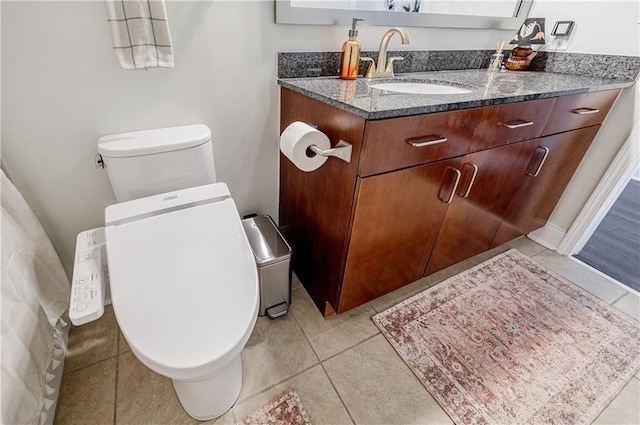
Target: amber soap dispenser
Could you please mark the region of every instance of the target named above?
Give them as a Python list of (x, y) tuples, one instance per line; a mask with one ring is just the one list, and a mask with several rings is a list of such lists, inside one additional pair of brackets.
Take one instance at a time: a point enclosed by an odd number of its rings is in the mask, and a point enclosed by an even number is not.
[(349, 39), (343, 43), (340, 67), (340, 79), (349, 80), (353, 80), (357, 79), (359, 67), (361, 44), (356, 40), (357, 32), (356, 26), (358, 21), (362, 21), (364, 19), (353, 18), (352, 23), (352, 28), (349, 32)]

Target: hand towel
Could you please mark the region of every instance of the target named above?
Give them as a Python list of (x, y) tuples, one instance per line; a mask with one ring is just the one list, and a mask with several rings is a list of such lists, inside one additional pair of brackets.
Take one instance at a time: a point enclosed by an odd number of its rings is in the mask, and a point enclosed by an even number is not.
[(107, 14), (113, 42), (113, 48), (123, 69), (174, 68), (173, 51), (164, 0), (106, 0)]

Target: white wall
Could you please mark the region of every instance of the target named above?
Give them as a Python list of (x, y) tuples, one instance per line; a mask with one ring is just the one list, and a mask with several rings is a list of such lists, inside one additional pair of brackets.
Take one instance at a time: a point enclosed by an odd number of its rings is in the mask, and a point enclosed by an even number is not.
[(640, 55), (640, 33), (637, 28), (640, 20), (640, 0), (613, 0), (609, 1), (579, 0), (560, 1), (554, 0), (535, 0), (530, 13), (531, 17), (545, 17), (547, 37), (549, 37), (556, 21), (574, 21), (575, 25), (568, 51), (578, 53), (596, 53), (616, 55)]
[[(572, 20), (576, 22), (568, 52), (640, 56), (640, 2), (636, 0), (614, 1), (589, 1), (573, 0), (569, 1), (535, 0), (530, 16), (546, 16), (547, 33), (550, 34), (555, 21)], [(563, 235), (569, 228), (580, 212), (622, 145), (630, 134), (634, 123), (640, 115), (638, 91), (630, 87), (622, 92), (600, 130), (549, 220), (552, 227), (560, 231), (546, 241), (551, 246), (555, 246)]]
[[(347, 35), (347, 27), (274, 25), (273, 2), (267, 1), (168, 2), (167, 7), (175, 50), (176, 67), (170, 70), (120, 71), (112, 51), (102, 2), (14, 2), (2, 1), (2, 158), (11, 176), (41, 220), (69, 272), (77, 232), (103, 224), (103, 208), (114, 201), (105, 173), (94, 168), (95, 142), (100, 135), (131, 130), (204, 122), (212, 129), (219, 179), (228, 183), (241, 213), (258, 212), (277, 216), (278, 174), (279, 93), (276, 81), (277, 51), (311, 51), (338, 50)], [(493, 48), (497, 39), (510, 39), (511, 31), (409, 28), (413, 49), (464, 49)], [(365, 50), (376, 50), (385, 28), (361, 26), (359, 36)], [(580, 6), (581, 19), (597, 22), (602, 18), (600, 7), (593, 14), (587, 13), (593, 4), (588, 2)], [(618, 25), (605, 30), (606, 36), (614, 40), (620, 30)], [(552, 14), (554, 5), (547, 3), (538, 7), (538, 12)], [(628, 117), (623, 114), (615, 126), (625, 127)], [(594, 53), (607, 53), (608, 46), (603, 43)], [(605, 169), (609, 160), (594, 158)], [(620, 7), (615, 10), (615, 16), (626, 16)]]

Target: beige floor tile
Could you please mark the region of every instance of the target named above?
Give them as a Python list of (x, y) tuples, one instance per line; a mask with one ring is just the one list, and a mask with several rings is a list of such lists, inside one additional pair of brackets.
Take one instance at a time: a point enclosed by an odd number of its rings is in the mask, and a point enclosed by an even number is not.
[(118, 329), (112, 307), (107, 304), (103, 316), (97, 320), (84, 325), (72, 327), (69, 334), (69, 342), (67, 354), (65, 361), (65, 374), (106, 359), (117, 354), (117, 349)]
[(475, 264), (468, 260), (464, 260), (449, 267), (444, 269), (425, 277), (428, 286), (432, 286), (437, 283), (439, 283), (446, 279), (456, 275), (475, 266)]
[(475, 265), (477, 265), (499, 254), (507, 251), (512, 248), (508, 243), (504, 244), (493, 248), (492, 249), (479, 254), (468, 259), (471, 262)]
[(292, 299), (291, 312), (304, 332), (320, 360), (324, 360), (361, 342), (379, 332), (371, 318), (376, 312), (368, 303), (338, 315), (333, 315), (325, 320), (303, 287), (293, 291)]
[(131, 350), (124, 336), (120, 330), (118, 333), (118, 351), (119, 353), (123, 353)]
[(130, 351), (119, 356), (117, 394), (116, 425), (128, 424), (135, 425), (152, 424), (156, 425), (167, 424), (194, 424), (199, 422), (189, 416), (183, 409), (175, 393), (171, 380), (152, 371), (143, 365)]
[(320, 425), (325, 424), (330, 425), (351, 424), (352, 422), (347, 412), (321, 366), (318, 365), (280, 384), (237, 404), (234, 408), (234, 413), (238, 421), (249, 415), (292, 387), (299, 396), (306, 412), (314, 425)]
[(381, 312), (391, 307), (408, 298), (421, 292), (438, 283), (433, 279), (422, 278), (421, 279), (375, 299), (370, 303), (376, 312)]
[(200, 425), (235, 425), (237, 421), (236, 420), (234, 415), (233, 414), (233, 409), (231, 409), (222, 416), (212, 420), (204, 422), (199, 422)]
[(57, 411), (54, 421), (55, 425), (78, 424), (109, 425), (113, 423), (116, 380), (116, 358), (110, 358), (96, 363), (77, 371), (68, 373), (63, 376), (59, 395)]
[(533, 260), (552, 270), (561, 276), (604, 301), (611, 304), (627, 292), (625, 290), (605, 278), (566, 256), (560, 255), (552, 251), (545, 251), (540, 254), (533, 256)]
[(377, 312), (381, 312), (416, 294), (421, 292), (442, 281), (474, 266), (472, 262), (465, 260), (421, 279), (378, 298), (370, 302), (372, 306)]
[(253, 332), (242, 353), (243, 371), (243, 386), (239, 400), (243, 400), (260, 392), (271, 386), (279, 383), (318, 363), (318, 359), (312, 349), (302, 331), (291, 314), (274, 320), (263, 317), (259, 317)]
[(509, 249), (515, 248), (521, 253), (530, 257), (541, 253), (547, 250), (545, 247), (537, 243), (525, 236), (522, 236), (507, 243)]
[(594, 422), (594, 425), (605, 425), (603, 424), (620, 425), (627, 424), (632, 425), (636, 425), (640, 423), (640, 380), (633, 378), (623, 389), (620, 393)]
[(324, 365), (328, 375), (340, 395), (356, 424), (452, 424), (451, 420), (396, 353), (383, 336), (379, 335), (325, 362)]
[(613, 304), (614, 307), (628, 315), (638, 321), (640, 321), (640, 297), (632, 293), (627, 293), (620, 299)]
[(477, 265), (499, 254), (507, 251), (511, 249), (516, 249), (521, 253), (528, 256), (533, 256), (541, 253), (545, 251), (545, 247), (533, 241), (525, 236), (522, 236), (490, 250), (470, 258), (469, 261), (470, 261)]
[(292, 290), (294, 290), (302, 287), (302, 284), (297, 276), (293, 271), (292, 274)]

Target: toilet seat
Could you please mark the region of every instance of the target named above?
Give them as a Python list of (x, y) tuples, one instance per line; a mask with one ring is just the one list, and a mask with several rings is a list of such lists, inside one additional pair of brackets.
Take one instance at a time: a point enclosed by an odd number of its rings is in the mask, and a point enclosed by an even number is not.
[(133, 352), (149, 368), (173, 379), (198, 379), (222, 367), (239, 354), (249, 337), (256, 320), (259, 301), (258, 279), (255, 262), (235, 205), (225, 183), (216, 183), (134, 200), (110, 206), (105, 211), (107, 255), (113, 306), (119, 325)]

